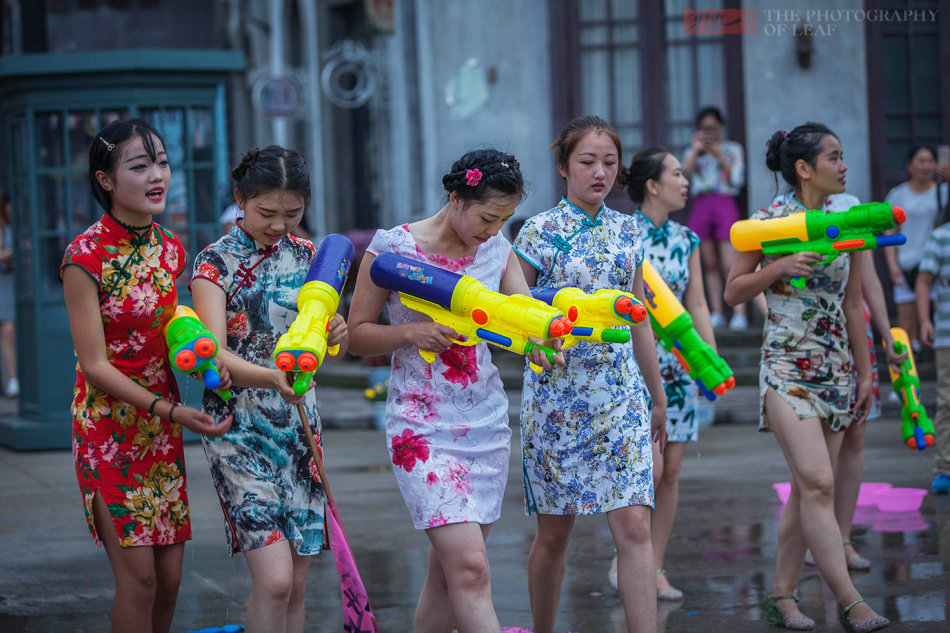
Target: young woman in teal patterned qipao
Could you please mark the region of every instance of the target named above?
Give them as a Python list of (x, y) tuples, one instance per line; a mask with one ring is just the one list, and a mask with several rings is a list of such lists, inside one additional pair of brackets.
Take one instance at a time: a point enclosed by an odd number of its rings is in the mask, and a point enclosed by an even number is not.
[[(315, 250), (311, 242), (291, 235), (300, 223), (310, 199), (309, 171), (303, 159), (294, 151), (274, 146), (248, 150), (232, 172), (236, 199), (244, 214), (230, 232), (198, 254), (192, 288), (197, 314), (218, 339), (228, 344), (218, 353), (233, 370), (233, 399), (226, 405), (216, 393), (205, 390), (204, 409), (217, 412), (232, 406), (235, 420), (229, 434), (203, 444), (226, 519), (226, 533), (231, 553), (244, 552), (252, 578), (252, 590), (245, 623), (247, 632), (301, 633), (304, 629), (304, 592), (310, 555), (320, 553), (324, 546), (324, 489), (318, 477), (302, 422), (294, 405), (302, 402), (317, 443), (321, 444), (320, 421), (313, 390), (300, 397), (289, 386), (285, 374), (275, 367), (272, 356), (277, 341), (297, 316), (297, 295), (305, 280)], [(343, 344), (334, 359), (347, 352), (346, 323), (337, 314), (328, 332), (328, 345)]]
[[(528, 560), (529, 589), (535, 633), (552, 633), (566, 562), (566, 550), (576, 514), (605, 514), (618, 552), (619, 590), (629, 632), (656, 630), (655, 570), (650, 535), (650, 509), (653, 504), (652, 441), (658, 442), (662, 451), (666, 438), (666, 398), (660, 378), (653, 334), (646, 323), (632, 328), (632, 344), (580, 343), (564, 352), (567, 367), (539, 375), (526, 368), (521, 417), (526, 513), (537, 513), (538, 530)], [(554, 144), (557, 168), (567, 185), (567, 194), (556, 207), (527, 220), (514, 244), (529, 284), (551, 288), (569, 286), (588, 292), (609, 288), (631, 292), (643, 301), (641, 233), (633, 219), (606, 207), (603, 201), (615, 183), (622, 157), (620, 139), (608, 123), (592, 115), (571, 121)], [(646, 408), (644, 380), (654, 401), (652, 414)]]
[[(715, 339), (703, 283), (698, 236), (689, 228), (669, 219), (670, 213), (683, 208), (688, 197), (689, 184), (676, 157), (664, 148), (651, 148), (639, 152), (633, 159), (625, 177), (628, 195), (638, 207), (633, 216), (642, 232), (645, 256), (692, 317), (696, 330), (705, 341), (715, 348)], [(657, 345), (660, 370), (667, 398), (667, 419), (668, 443), (662, 455), (654, 444), (654, 483), (656, 487), (656, 501), (651, 523), (657, 574), (657, 597), (661, 600), (680, 600), (683, 596), (681, 591), (671, 586), (664, 569), (663, 561), (678, 503), (679, 477), (686, 443), (698, 440), (698, 421), (696, 415), (699, 390), (675, 355)]]
[[(749, 300), (764, 291), (768, 307), (760, 374), (760, 430), (774, 430), (791, 472), (791, 492), (780, 519), (775, 579), (765, 605), (767, 620), (797, 630), (814, 628), (815, 622), (800, 611), (795, 589), (807, 546), (839, 604), (839, 621), (846, 630), (864, 633), (887, 626), (889, 620), (877, 614), (863, 601), (848, 574), (841, 534), (834, 512), (834, 470), (846, 426), (865, 422), (871, 397), (870, 363), (861, 298), (861, 250), (823, 264), (824, 256), (808, 252), (765, 258), (760, 250), (740, 253), (728, 277), (725, 299), (731, 305)], [(753, 218), (781, 217), (811, 209), (822, 209), (828, 195), (845, 192), (845, 167), (840, 140), (824, 125), (809, 122), (787, 133), (776, 131), (767, 144), (766, 165), (795, 190), (788, 201), (754, 213)], [(804, 277), (806, 287), (800, 290), (789, 283), (792, 277)], [(851, 350), (859, 377), (852, 381)]]

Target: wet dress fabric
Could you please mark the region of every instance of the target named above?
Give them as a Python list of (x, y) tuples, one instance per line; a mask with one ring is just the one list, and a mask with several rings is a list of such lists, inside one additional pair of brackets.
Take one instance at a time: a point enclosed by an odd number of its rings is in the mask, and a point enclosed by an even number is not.
[[(645, 256), (679, 301), (683, 302), (684, 294), (689, 283), (689, 259), (700, 243), (698, 236), (689, 228), (669, 219), (658, 228), (651, 220), (638, 210), (633, 216), (642, 232)], [(673, 354), (657, 343), (658, 364), (667, 399), (667, 420), (668, 442), (698, 441), (698, 421), (696, 414), (698, 403), (698, 388), (687, 372)]]
[[(653, 505), (652, 452), (650, 441), (650, 421), (644, 395), (644, 385), (630, 344), (581, 343), (564, 351), (566, 366), (537, 374), (525, 368), (521, 416), (522, 450), (526, 513), (566, 515), (603, 513), (631, 505)], [(636, 270), (643, 261), (642, 235), (634, 219), (603, 206), (594, 218), (564, 199), (554, 208), (528, 219), (515, 241), (515, 251), (537, 270), (536, 286), (547, 288), (576, 287), (590, 294), (603, 288), (632, 292)]]
[[(97, 545), (102, 543), (93, 521), (93, 500), (96, 492), (104, 499), (122, 547), (171, 545), (191, 538), (181, 426), (119, 400), (86, 381), (78, 362), (72, 410), (72, 449), (88, 527)], [(97, 282), (101, 317), (108, 361), (133, 381), (157, 395), (178, 402), (178, 388), (168, 359), (163, 331), (178, 304), (175, 280), (185, 267), (184, 248), (172, 232), (154, 223), (142, 236), (127, 230), (106, 214), (68, 245), (59, 273), (61, 279), (66, 266), (79, 266)]]
[[(801, 419), (817, 417), (835, 431), (847, 427), (852, 421), (850, 402), (853, 385), (852, 364), (843, 305), (850, 269), (850, 256), (844, 252), (829, 263), (814, 266), (812, 274), (805, 278), (805, 289), (794, 288), (786, 279), (778, 281), (764, 291), (768, 312), (764, 327), (760, 374), (760, 430), (771, 430), (764, 409), (766, 391), (771, 388), (788, 403)], [(750, 215), (754, 219), (781, 217), (805, 210), (790, 197)], [(766, 257), (762, 263), (763, 267), (776, 258)]]
[[(290, 541), (299, 555), (319, 554), (324, 545), (324, 493), (297, 409), (283, 400), (274, 389), (234, 387), (227, 405), (214, 391), (205, 390), (202, 407), (215, 417), (233, 412), (232, 428), (222, 437), (201, 439), (225, 516), (227, 541), (232, 554), (259, 548), (281, 540)], [(194, 277), (209, 280), (223, 290), (226, 297), (227, 349), (250, 363), (275, 368), (272, 356), (278, 340), (297, 316), (297, 295), (305, 280), (315, 250), (311, 242), (287, 235), (270, 248), (256, 242), (237, 223), (228, 234), (204, 249), (195, 260)], [(321, 445), (320, 421), (312, 389), (303, 401), (317, 445)]]
[[(415, 529), (425, 529), (456, 523), (473, 522), (489, 525), (499, 518), (508, 474), (511, 432), (508, 415), (508, 401), (497, 369), (491, 362), (491, 352), (484, 341), (471, 346), (455, 344), (438, 355), (430, 365), (413, 345), (394, 350), (386, 409), (386, 439), (395, 476)], [(388, 230), (378, 230), (367, 250), (374, 255), (389, 252), (477, 279), (489, 290), (497, 292), (511, 251), (510, 243), (500, 234), (479, 245), (474, 256), (452, 259), (424, 252), (414, 239), (407, 224)], [(430, 317), (402, 305), (398, 293), (391, 293), (387, 301), (391, 325), (414, 321), (428, 321)]]

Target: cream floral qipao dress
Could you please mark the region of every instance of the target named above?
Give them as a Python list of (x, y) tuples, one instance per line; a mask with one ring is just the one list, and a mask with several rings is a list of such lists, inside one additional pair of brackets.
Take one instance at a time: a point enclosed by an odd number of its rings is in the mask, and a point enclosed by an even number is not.
[[(409, 346), (398, 349), (393, 354), (386, 413), (386, 436), (395, 475), (415, 529), (425, 529), (453, 523), (475, 522), (488, 525), (499, 518), (508, 472), (511, 433), (508, 418), (508, 400), (486, 343), (481, 342), (473, 346), (454, 345), (440, 354), (429, 364), (420, 356), (418, 347)], [(374, 255), (390, 252), (477, 279), (489, 290), (498, 291), (511, 249), (509, 242), (499, 234), (480, 245), (474, 256), (451, 260), (441, 256), (425, 253), (415, 241), (407, 224), (392, 229), (378, 231), (367, 250)], [(387, 302), (391, 324), (428, 320), (427, 316), (403, 306), (397, 293), (391, 293)]]
[[(764, 411), (764, 401), (767, 390), (771, 387), (791, 406), (800, 418), (818, 417), (836, 431), (851, 424), (850, 402), (852, 387), (852, 364), (845, 315), (842, 308), (850, 269), (850, 256), (844, 252), (828, 264), (814, 266), (804, 289), (793, 287), (788, 281), (780, 280), (764, 291), (769, 313), (765, 322), (760, 375), (760, 430), (770, 430)], [(785, 216), (805, 210), (790, 196), (768, 208), (754, 212), (749, 218), (760, 219)], [(766, 265), (775, 258), (767, 257), (761, 265)]]
[[(526, 513), (570, 515), (602, 513), (631, 505), (653, 505), (652, 455), (649, 418), (644, 397), (644, 384), (633, 355), (632, 344), (580, 343), (563, 353), (567, 366), (536, 374), (526, 365), (521, 416)], [(588, 293), (607, 288), (632, 292), (636, 270), (644, 260), (640, 231), (634, 219), (603, 206), (594, 220), (563, 198), (559, 205), (526, 221), (515, 242), (516, 252), (538, 270), (536, 285), (544, 288), (577, 287)]]

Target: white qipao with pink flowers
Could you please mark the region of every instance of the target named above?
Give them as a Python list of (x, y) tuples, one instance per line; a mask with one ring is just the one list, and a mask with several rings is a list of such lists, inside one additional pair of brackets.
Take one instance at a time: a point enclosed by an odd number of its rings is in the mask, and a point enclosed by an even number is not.
[[(429, 365), (412, 345), (393, 352), (386, 418), (386, 436), (395, 475), (415, 528), (424, 529), (452, 523), (475, 522), (487, 525), (499, 519), (508, 471), (511, 433), (508, 422), (508, 400), (486, 342), (471, 346), (455, 345), (438, 355)], [(378, 230), (367, 251), (375, 255), (390, 252), (478, 279), (487, 289), (497, 291), (511, 250), (511, 244), (499, 234), (480, 245), (474, 256), (451, 260), (441, 256), (425, 253), (415, 241), (407, 224), (388, 230)], [(387, 299), (391, 324), (428, 320), (427, 316), (402, 306), (396, 293)]]

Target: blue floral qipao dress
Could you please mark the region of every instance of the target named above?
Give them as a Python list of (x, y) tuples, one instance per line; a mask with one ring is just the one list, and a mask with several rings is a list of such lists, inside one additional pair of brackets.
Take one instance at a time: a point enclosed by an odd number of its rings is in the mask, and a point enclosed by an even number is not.
[[(771, 387), (787, 402), (801, 419), (816, 417), (828, 424), (834, 432), (851, 424), (852, 365), (845, 315), (842, 308), (850, 269), (850, 256), (845, 252), (826, 265), (815, 265), (804, 289), (794, 288), (788, 281), (780, 280), (764, 291), (769, 313), (764, 326), (760, 376), (760, 431), (770, 430), (764, 407), (765, 393)], [(753, 212), (749, 218), (760, 219), (785, 216), (805, 210), (790, 196), (787, 200), (777, 202), (769, 208)], [(763, 267), (776, 258), (767, 257), (762, 262)]]
[[(420, 356), (418, 347), (408, 346), (394, 350), (386, 411), (386, 438), (396, 479), (415, 528), (424, 529), (463, 522), (492, 523), (499, 518), (507, 479), (510, 454), (510, 434), (507, 397), (486, 342), (471, 346), (455, 345), (440, 353), (430, 365)], [(456, 259), (425, 253), (415, 241), (407, 224), (388, 230), (378, 230), (367, 250), (374, 255), (389, 252), (477, 279), (489, 290), (498, 291), (511, 250), (509, 242), (499, 234), (480, 245), (474, 256)], [(396, 293), (391, 293), (387, 302), (391, 324), (430, 320), (427, 316), (405, 307)]]
[[(689, 258), (701, 241), (691, 229), (669, 219), (660, 227), (638, 210), (633, 216), (642, 232), (645, 256), (681, 303), (689, 281)], [(657, 344), (659, 369), (667, 399), (667, 429), (669, 433), (668, 442), (698, 441), (698, 422), (696, 415), (698, 389), (694, 382), (673, 354)]]
[[(232, 409), (234, 417), (230, 430), (222, 438), (201, 437), (225, 516), (227, 538), (232, 555), (283, 540), (291, 541), (299, 555), (319, 554), (324, 544), (324, 494), (298, 412), (271, 389), (232, 387), (233, 398), (227, 404), (213, 391), (205, 390), (203, 408), (219, 418)], [(206, 279), (218, 285), (226, 294), (227, 346), (230, 351), (256, 365), (274, 367), (272, 356), (276, 343), (297, 316), (297, 295), (304, 282), (315, 249), (310, 242), (289, 235), (270, 248), (259, 244), (242, 229), (239, 221), (229, 233), (202, 251), (195, 261), (194, 278)], [(316, 441), (320, 445), (320, 421), (312, 389), (303, 401)]]
[[(525, 371), (521, 420), (526, 513), (568, 515), (601, 513), (632, 505), (653, 505), (652, 454), (649, 417), (644, 396), (645, 388), (630, 344), (580, 343), (564, 352), (566, 367), (535, 374), (528, 366)], [(557, 207), (528, 219), (515, 241), (515, 251), (538, 271), (536, 285), (549, 288), (576, 287), (588, 293), (609, 288), (632, 292), (636, 270), (644, 259), (640, 231), (634, 219), (603, 206), (594, 220), (563, 198)]]

